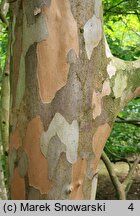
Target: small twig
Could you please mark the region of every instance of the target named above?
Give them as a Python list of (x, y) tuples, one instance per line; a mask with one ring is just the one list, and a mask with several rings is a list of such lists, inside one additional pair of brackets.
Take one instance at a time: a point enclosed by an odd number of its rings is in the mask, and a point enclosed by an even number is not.
[(122, 184), (126, 187), (124, 188), (127, 188), (129, 184), (132, 180), (132, 177), (137, 165), (138, 165), (138, 164), (140, 160), (140, 156), (138, 156), (135, 160), (130, 170), (129, 171), (128, 175), (127, 176), (123, 182)]
[(116, 7), (124, 2), (126, 2), (126, 0), (122, 0), (122, 1), (118, 3), (115, 5), (114, 5), (108, 9), (104, 11), (106, 12), (104, 13), (110, 12), (113, 8), (117, 8)]
[[(115, 14), (129, 15), (135, 15), (140, 16), (140, 13), (133, 12), (129, 12), (115, 11), (108, 11), (108, 13)], [(104, 15), (105, 15), (105, 14), (104, 13)]]
[(118, 120), (116, 118), (115, 123), (123, 123), (135, 125), (135, 126), (140, 127), (140, 119), (132, 119), (128, 120), (124, 118), (117, 116)]
[(138, 33), (133, 29), (127, 25), (127, 23), (122, 20), (121, 21), (125, 26), (126, 27), (133, 32), (139, 37), (140, 37), (140, 34)]

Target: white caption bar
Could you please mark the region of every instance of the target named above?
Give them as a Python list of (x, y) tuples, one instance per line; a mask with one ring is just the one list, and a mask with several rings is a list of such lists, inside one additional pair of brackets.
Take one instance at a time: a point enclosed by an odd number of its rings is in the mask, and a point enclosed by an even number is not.
[(86, 201), (70, 201), (48, 200), (22, 201), (14, 201), (16, 200), (7, 201), (1, 200), (0, 203), (0, 216), (4, 216), (8, 215), (8, 216), (12, 215), (16, 216), (25, 216), (30, 215), (34, 216), (38, 215), (42, 216), (44, 215), (51, 216), (55, 216), (59, 215), (63, 216), (67, 215), (78, 216), (90, 216), (94, 215), (97, 216), (119, 216), (123, 215), (132, 216), (140, 216), (140, 201), (126, 200), (128, 201), (119, 201), (114, 200), (109, 201), (103, 200), (90, 201), (92, 200)]

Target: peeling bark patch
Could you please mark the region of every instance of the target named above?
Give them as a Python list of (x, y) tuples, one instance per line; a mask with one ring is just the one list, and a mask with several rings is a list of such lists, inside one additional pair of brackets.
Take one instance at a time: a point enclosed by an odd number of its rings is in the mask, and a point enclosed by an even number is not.
[(13, 174), (15, 166), (17, 159), (17, 153), (16, 148), (15, 150), (14, 148), (10, 150), (9, 153), (9, 159), (8, 157), (9, 161), (9, 169), (10, 179), (14, 178), (13, 177)]
[(67, 57), (67, 61), (69, 64), (73, 64), (76, 63), (77, 57), (77, 56), (74, 50), (72, 49), (68, 52)]
[(75, 51), (78, 56), (79, 50), (79, 44), (78, 39), (77, 26), (76, 22), (73, 17), (72, 12), (71, 14), (70, 4), (68, 0), (62, 0), (61, 3), (57, 0), (53, 0), (49, 8), (44, 7), (44, 14), (46, 14), (46, 20), (48, 28), (49, 36), (45, 40), (38, 43), (37, 48), (37, 56), (38, 60), (37, 71), (38, 75), (39, 91), (41, 99), (43, 103), (50, 103), (55, 96), (56, 92), (66, 85), (68, 74), (69, 69), (69, 65), (67, 61), (67, 55), (70, 49), (76, 50)]
[(121, 97), (123, 92), (127, 86), (127, 77), (125, 75), (118, 73), (115, 78), (115, 81), (113, 89), (114, 95), (117, 99), (118, 98)]
[(101, 20), (94, 15), (93, 16), (90, 20), (89, 18), (88, 22), (85, 24), (84, 28), (84, 32), (85, 46), (88, 58), (90, 60), (92, 53), (94, 48), (97, 47), (102, 38), (102, 29)]
[(10, 77), (12, 78), (11, 83), (13, 106), (15, 105), (16, 99), (16, 90), (18, 81), (19, 73), (20, 64), (20, 60), (22, 53), (22, 35), (23, 33), (22, 28), (23, 28), (21, 24), (22, 23), (21, 19), (22, 21), (22, 15), (20, 12), (17, 18), (17, 20), (15, 16), (14, 15), (13, 22), (13, 27), (12, 25), (13, 29), (13, 37), (12, 50), (11, 50), (13, 57), (13, 68), (14, 76)]
[(62, 199), (60, 200), (65, 199), (63, 200), (69, 199), (69, 194), (68, 192), (69, 186), (71, 182), (72, 166), (67, 160), (66, 155), (65, 153), (61, 153), (60, 157), (59, 158), (55, 172), (55, 176), (52, 177), (54, 178), (53, 180), (54, 184), (52, 188), (48, 194), (47, 197), (47, 199), (55, 199), (57, 200)]
[(16, 128), (15, 132), (11, 133), (10, 136), (10, 144), (9, 149), (13, 149), (11, 148), (18, 149), (20, 146), (20, 137), (18, 128)]
[(136, 68), (140, 68), (140, 60), (137, 60), (133, 62), (133, 66)]
[(12, 35), (11, 33), (12, 38), (11, 45), (11, 54), (13, 57), (13, 48), (15, 41), (15, 31), (14, 33), (16, 22), (16, 17), (13, 13), (12, 27), (11, 31), (12, 29)]
[(107, 70), (110, 80), (112, 77), (112, 76), (116, 74), (117, 69), (116, 68), (112, 63), (111, 61), (107, 66)]
[(95, 155), (95, 159), (93, 160), (93, 164), (94, 170), (96, 173), (97, 166), (101, 156), (103, 148), (110, 134), (111, 130), (111, 128), (108, 123), (104, 123), (106, 124), (99, 126), (96, 132), (93, 137), (93, 151)]
[(83, 182), (86, 174), (86, 170), (87, 164), (85, 159), (80, 159), (75, 163), (73, 164), (72, 169), (72, 188), (71, 186), (72, 191), (70, 197), (71, 200), (82, 200), (84, 198), (83, 191)]
[(94, 109), (93, 114), (93, 119), (94, 119), (98, 116), (100, 116), (101, 112), (101, 102), (102, 96), (100, 92), (98, 92), (94, 91), (92, 100), (93, 102)]
[(101, 12), (102, 0), (95, 0), (95, 9), (94, 9), (96, 17), (98, 17), (99, 19)]
[(79, 126), (77, 120), (74, 120), (70, 125), (60, 113), (56, 113), (52, 121), (49, 126), (48, 130), (45, 132), (43, 132), (41, 139), (41, 148), (42, 152), (44, 155), (46, 157), (48, 153), (48, 146), (51, 139), (57, 134), (57, 135), (62, 143), (65, 145), (66, 149), (65, 151), (64, 145), (62, 150), (62, 145), (58, 146), (56, 150), (58, 151), (57, 154), (61, 153), (60, 152), (60, 148), (64, 153), (66, 150), (66, 155), (67, 159), (70, 163), (74, 163), (77, 159), (77, 153), (79, 138)]
[(131, 91), (133, 90), (129, 89), (128, 90), (124, 90), (121, 97), (121, 103), (120, 107), (123, 108), (128, 101), (133, 100), (131, 99), (135, 97), (135, 93)]
[(41, 195), (39, 190), (32, 187), (29, 187), (28, 196), (28, 198), (26, 199), (31, 200), (42, 200), (42, 193)]
[(21, 156), (20, 154), (20, 158), (18, 162), (18, 171), (21, 177), (24, 177), (26, 175), (28, 167), (28, 158), (26, 153), (25, 152), (22, 152)]
[(25, 200), (25, 183), (24, 179), (19, 176), (17, 168), (14, 170), (14, 174), (11, 185), (11, 198), (14, 200)]
[(20, 105), (22, 99), (24, 95), (25, 89), (25, 60), (23, 55), (21, 55), (20, 63), (19, 74), (19, 78), (17, 84), (16, 99), (16, 107), (18, 108)]
[(53, 179), (53, 177), (55, 174), (56, 169), (60, 156), (62, 152), (66, 152), (66, 146), (62, 143), (61, 142), (61, 141), (57, 135), (53, 136), (55, 137), (52, 137), (49, 143), (47, 151), (48, 166), (49, 172), (49, 178), (52, 179)]
[(112, 54), (106, 39), (106, 36), (105, 39), (105, 44), (106, 54), (107, 58), (111, 58), (112, 56)]
[(96, 198), (96, 194), (98, 182), (98, 174), (96, 174), (93, 178), (92, 182), (91, 191), (91, 196), (90, 200), (95, 200)]
[(24, 0), (25, 10), (25, 12), (27, 20), (27, 24), (31, 26), (32, 25), (35, 23), (41, 14), (42, 10), (42, 7), (46, 5), (46, 6), (50, 6), (50, 4), (51, 0), (35, 0), (31, 1), (27, 0)]
[(135, 90), (134, 95), (136, 97), (140, 95), (140, 87), (139, 87)]
[(111, 90), (109, 81), (107, 80), (105, 80), (104, 84), (103, 82), (102, 96), (103, 97), (107, 95), (110, 95), (111, 94)]
[(43, 194), (48, 193), (52, 185), (48, 178), (48, 163), (46, 159), (41, 152), (40, 147), (40, 141), (41, 135), (43, 128), (41, 121), (39, 116), (38, 116), (29, 122), (27, 129), (25, 140), (25, 150), (28, 156), (28, 164), (29, 162), (28, 170), (29, 182), (30, 186), (31, 186), (39, 190)]
[(102, 97), (103, 97), (107, 95), (110, 95), (111, 91), (110, 85), (108, 80), (106, 80), (103, 84), (102, 92), (101, 93), (99, 92), (94, 91), (93, 94), (92, 103), (92, 107), (94, 107), (93, 115), (93, 119), (95, 119), (98, 115), (99, 117), (101, 113)]
[(28, 50), (30, 46), (36, 42), (39, 42), (45, 39), (48, 35), (47, 25), (46, 22), (45, 18), (43, 14), (40, 15), (32, 25), (28, 25), (27, 19), (26, 16), (26, 9), (28, 12), (28, 5), (26, 0), (26, 3), (22, 4), (24, 5), (23, 10), (24, 10), (23, 23), (23, 33), (24, 35), (22, 43), (22, 53), (20, 61), (19, 75), (18, 80), (17, 86), (16, 103), (17, 108), (18, 108), (24, 95), (25, 89), (25, 57)]

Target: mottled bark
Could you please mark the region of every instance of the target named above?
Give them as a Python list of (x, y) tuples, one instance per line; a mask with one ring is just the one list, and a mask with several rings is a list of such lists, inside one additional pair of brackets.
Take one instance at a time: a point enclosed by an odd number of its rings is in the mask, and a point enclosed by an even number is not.
[(11, 4), (13, 8), (13, 41), (11, 46), (12, 52), (11, 56), (12, 60), (11, 68), (12, 72), (11, 91), (12, 89), (11, 114), (11, 118), (10, 122), (11, 126), (9, 162), (11, 189), (11, 195), (12, 199), (95, 199), (94, 189), (98, 163), (105, 143), (111, 131), (112, 125), (118, 112), (132, 96), (135, 96), (138, 86), (138, 76), (139, 68), (138, 63), (126, 63), (113, 57), (108, 48), (105, 48), (105, 42), (103, 30), (102, 11), (101, 0), (35, 0), (30, 1), (26, 0), (22, 1), (19, 0)]

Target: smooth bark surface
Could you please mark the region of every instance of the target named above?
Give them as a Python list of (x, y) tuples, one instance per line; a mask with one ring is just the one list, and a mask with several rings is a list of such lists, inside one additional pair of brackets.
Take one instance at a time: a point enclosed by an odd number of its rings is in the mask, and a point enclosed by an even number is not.
[(125, 62), (112, 56), (104, 38), (102, 15), (102, 0), (37, 0), (25, 1), (18, 0), (10, 4), (13, 11), (13, 40), (11, 46), (11, 94), (10, 139), (9, 162), (11, 194), (12, 199), (94, 199), (96, 187), (95, 180), (97, 176), (97, 169), (103, 148), (110, 133), (112, 126), (117, 114), (130, 99), (139, 93), (140, 69), (139, 61), (135, 62)]

